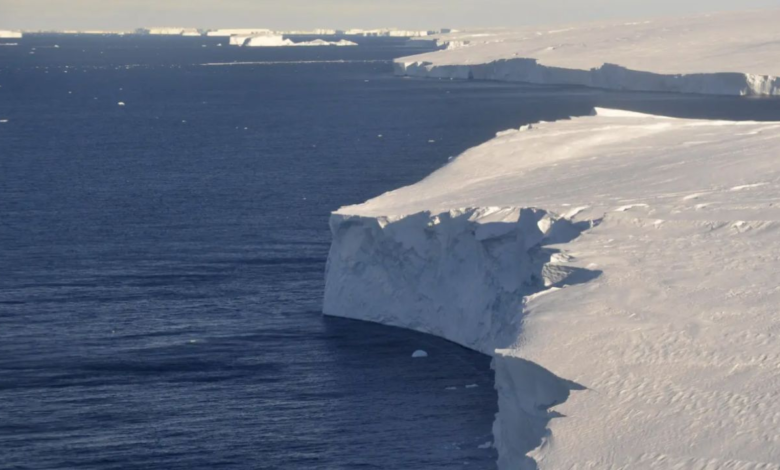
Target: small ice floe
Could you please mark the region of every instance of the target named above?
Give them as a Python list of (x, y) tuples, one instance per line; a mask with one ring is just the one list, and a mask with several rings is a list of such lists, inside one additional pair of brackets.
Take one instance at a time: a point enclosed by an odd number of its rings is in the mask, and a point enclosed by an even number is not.
[(54, 48), (58, 48), (57, 49), (61, 47), (58, 45), (54, 45)]
[(381, 138), (384, 136), (381, 134), (380, 134), (376, 137)]
[(435, 140), (432, 139), (428, 140), (428, 143), (434, 143), (437, 141)]
[(422, 350), (417, 350), (413, 352), (412, 357), (413, 358), (423, 358), (428, 357), (428, 353), (426, 351)]
[(116, 104), (119, 104), (117, 105), (121, 107), (125, 106), (125, 103), (121, 101)]
[(198, 340), (196, 339), (191, 339), (187, 342), (190, 344), (194, 344), (198, 343)]
[(446, 387), (445, 390), (449, 390), (450, 391), (455, 390), (458, 388), (454, 386), (449, 386), (451, 387)]
[(7, 119), (0, 119), (0, 123), (7, 123), (10, 121)]
[(471, 389), (476, 388), (479, 386), (476, 384), (470, 384), (465, 386), (466, 389)]
[(479, 449), (488, 449), (492, 447), (492, 442), (490, 441), (488, 441), (483, 444), (478, 446)]

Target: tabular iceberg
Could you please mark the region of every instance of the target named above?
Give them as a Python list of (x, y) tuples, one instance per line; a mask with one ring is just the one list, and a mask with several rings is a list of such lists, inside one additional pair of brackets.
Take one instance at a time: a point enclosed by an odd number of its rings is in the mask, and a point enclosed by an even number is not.
[(780, 9), (716, 14), (687, 18), (625, 23), (603, 23), (565, 26), (554, 29), (529, 28), (513, 30), (463, 32), (444, 36), (440, 40), (452, 44), (447, 50), (398, 59), (395, 63), (396, 74), (432, 78), (475, 79), (589, 86), (609, 89), (739, 95), (780, 95), (780, 15)]
[(21, 38), (23, 37), (23, 33), (19, 31), (4, 30), (0, 30), (0, 38), (7, 39), (16, 39)]
[(302, 46), (334, 46), (338, 47), (349, 46), (357, 46), (358, 44), (344, 39), (337, 41), (326, 41), (321, 39), (317, 39), (309, 41), (297, 42), (285, 38), (281, 35), (264, 34), (262, 35), (250, 35), (248, 36), (238, 35), (230, 37), (230, 45), (246, 47), (279, 47)]
[(333, 242), (329, 258), (324, 308), (326, 314), (374, 321), (434, 334), (493, 356), (500, 405), (493, 431), (501, 469), (699, 469), (704, 468), (779, 469), (780, 459), (780, 253), (780, 123), (708, 121), (667, 118), (600, 109), (594, 116), (510, 130), (463, 154), (421, 182), (385, 194), (363, 204), (340, 208), (331, 218)]

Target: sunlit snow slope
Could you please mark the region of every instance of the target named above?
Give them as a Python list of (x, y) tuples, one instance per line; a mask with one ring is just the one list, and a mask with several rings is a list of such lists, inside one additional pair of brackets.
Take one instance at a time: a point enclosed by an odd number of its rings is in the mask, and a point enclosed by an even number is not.
[(494, 356), (500, 409), (493, 428), (501, 469), (780, 469), (780, 178), (780, 123), (705, 121), (666, 118), (600, 109), (597, 115), (504, 132), (491, 141), (470, 150), (420, 183), (393, 191), (360, 205), (341, 208), (330, 219), (333, 234), (324, 307), (326, 314), (370, 320), (432, 333)]
[(446, 35), (439, 39), (450, 43), (449, 49), (395, 60), (396, 74), (423, 77), (516, 81), (547, 84), (568, 84), (613, 89), (699, 93), (733, 95), (779, 95), (780, 88), (780, 8), (760, 11), (723, 13), (687, 18), (678, 18), (636, 22), (619, 22), (511, 30), (476, 31)]

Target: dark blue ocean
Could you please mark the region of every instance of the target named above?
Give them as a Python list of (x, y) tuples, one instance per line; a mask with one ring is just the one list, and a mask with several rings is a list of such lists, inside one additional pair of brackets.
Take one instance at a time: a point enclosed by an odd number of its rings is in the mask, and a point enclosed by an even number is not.
[[(328, 212), (419, 180), (462, 151), (490, 138), (495, 132), (531, 122), (587, 114), (595, 104), (685, 116), (780, 119), (779, 101), (650, 94), (625, 94), (570, 88), (393, 78), (391, 59), (418, 51), (395, 41), (373, 39), (351, 48), (231, 48), (220, 38), (26, 36), (17, 46), (0, 46), (0, 121), (0, 169), (0, 469), (411, 469), (494, 468), (495, 451), (477, 447), (489, 441), (496, 400), (488, 358), (433, 337), (378, 325), (321, 316), (325, 264), (330, 240)], [(416, 348), (429, 351), (428, 359), (411, 359)]]

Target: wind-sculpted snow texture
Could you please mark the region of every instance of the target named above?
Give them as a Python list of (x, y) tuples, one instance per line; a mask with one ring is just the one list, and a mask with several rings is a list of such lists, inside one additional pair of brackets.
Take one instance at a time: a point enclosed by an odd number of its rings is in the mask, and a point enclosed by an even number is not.
[(446, 50), (395, 60), (395, 74), (421, 77), (511, 81), (550, 84), (578, 85), (620, 90), (657, 91), (732, 95), (780, 95), (780, 8), (762, 11), (715, 14), (697, 17), (625, 23), (605, 23), (544, 28), (534, 28), (458, 33), (444, 36), (440, 39), (454, 45)]
[(780, 469), (780, 159), (780, 123), (683, 120), (599, 109), (597, 115), (502, 132), (493, 140), (468, 151), (418, 184), (392, 191), (360, 205), (341, 208), (330, 219), (334, 240), (329, 260), (324, 313), (369, 320), (435, 334), (494, 356), (499, 407), (493, 431), (501, 469)]

